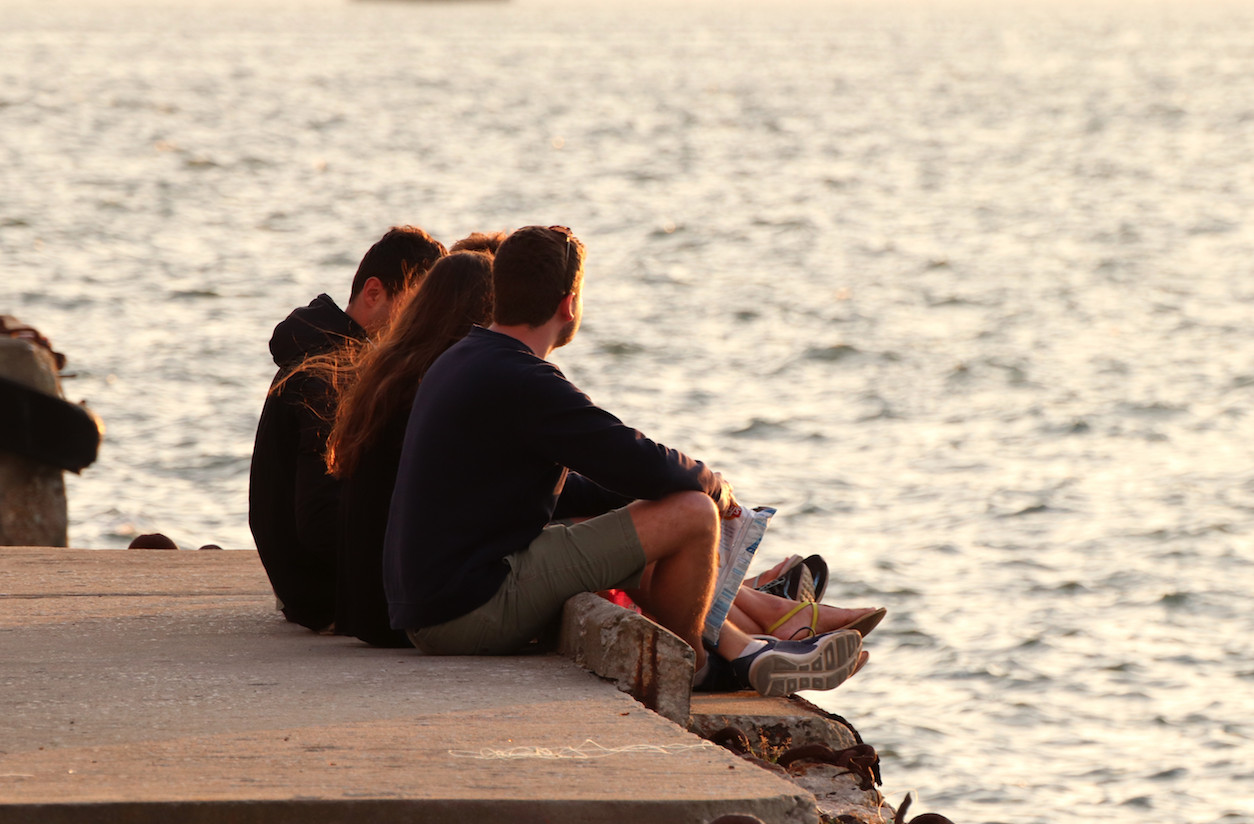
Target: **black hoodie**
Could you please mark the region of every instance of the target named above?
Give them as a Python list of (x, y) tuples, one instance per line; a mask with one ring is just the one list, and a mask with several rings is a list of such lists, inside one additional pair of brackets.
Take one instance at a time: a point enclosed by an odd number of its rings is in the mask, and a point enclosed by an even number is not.
[[(334, 621), (336, 550), (338, 534), (339, 483), (326, 473), (324, 454), (332, 413), (328, 388), (322, 380), (299, 374), (267, 396), (258, 425), (250, 473), (249, 524), (263, 565), (288, 620), (318, 631), (327, 628)], [(310, 355), (333, 350), (350, 339), (364, 340), (367, 332), (334, 303), (330, 297), (322, 293), (307, 306), (296, 309), (275, 328), (269, 347), (278, 368), (276, 383)]]

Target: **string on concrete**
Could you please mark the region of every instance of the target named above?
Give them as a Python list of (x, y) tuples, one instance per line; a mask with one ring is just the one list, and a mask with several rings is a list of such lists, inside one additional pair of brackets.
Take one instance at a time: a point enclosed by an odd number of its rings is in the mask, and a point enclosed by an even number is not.
[(517, 747), (506, 749), (483, 748), (477, 751), (461, 750), (449, 750), (452, 757), (491, 760), (518, 759), (534, 758), (539, 759), (585, 759), (600, 758), (624, 754), (660, 754), (669, 755), (683, 752), (708, 748), (714, 746), (706, 740), (696, 744), (634, 744), (615, 747), (607, 747), (587, 738), (583, 743), (575, 747)]

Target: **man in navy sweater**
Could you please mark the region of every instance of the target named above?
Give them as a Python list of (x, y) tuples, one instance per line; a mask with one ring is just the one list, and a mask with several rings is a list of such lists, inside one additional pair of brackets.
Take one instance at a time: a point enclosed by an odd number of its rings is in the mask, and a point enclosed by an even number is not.
[[(494, 262), (495, 313), (491, 328), (477, 328), (438, 359), (425, 376), (412, 407), (391, 507), (385, 544), (384, 573), (392, 627), (407, 630), (415, 646), (428, 654), (511, 654), (554, 629), (566, 599), (580, 592), (622, 588), (651, 616), (694, 647), (700, 682), (721, 658), (742, 684), (769, 695), (835, 687), (857, 668), (861, 643), (857, 631), (839, 631), (795, 642), (752, 638), (730, 624), (725, 625), (710, 665), (700, 639), (716, 576), (720, 515), (735, 507), (728, 484), (702, 463), (645, 437), (596, 405), (545, 358), (573, 338), (581, 321), (584, 247), (566, 228), (529, 226), (516, 231), (501, 244)], [(569, 518), (581, 519), (571, 525), (552, 522)]]

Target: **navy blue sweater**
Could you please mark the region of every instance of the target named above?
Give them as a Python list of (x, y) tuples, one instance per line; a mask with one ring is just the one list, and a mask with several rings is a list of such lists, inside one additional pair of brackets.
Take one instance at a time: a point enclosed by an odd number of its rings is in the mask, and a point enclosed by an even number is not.
[(384, 577), (393, 628), (420, 628), (450, 621), (488, 602), (508, 574), (504, 557), (526, 548), (552, 518), (600, 514), (635, 499), (657, 499), (682, 490), (704, 491), (716, 499), (720, 492), (717, 476), (705, 465), (649, 439), (600, 408), (565, 378), (559, 369), (510, 336), (477, 327), (435, 361), (420, 386), (410, 416), (390, 511), (384, 551)]

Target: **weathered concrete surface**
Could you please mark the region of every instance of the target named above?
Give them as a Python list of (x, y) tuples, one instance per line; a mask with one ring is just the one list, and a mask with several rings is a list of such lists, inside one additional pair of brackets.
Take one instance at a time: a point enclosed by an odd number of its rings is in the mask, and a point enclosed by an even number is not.
[(0, 548), (0, 820), (7, 822), (272, 822), (585, 821), (705, 822), (728, 812), (751, 813), (766, 822), (817, 821), (814, 800), (800, 788), (707, 743), (647, 710), (614, 687), (560, 657), (446, 658), (370, 648), (350, 639), (318, 636), (282, 621), (254, 552), (157, 552)]
[(863, 789), (856, 778), (846, 769), (815, 762), (800, 762), (788, 767), (787, 772), (791, 781), (814, 795), (821, 821), (845, 824), (884, 824), (895, 820), (895, 812), (877, 787)]
[[(722, 743), (733, 729), (743, 734), (750, 756), (772, 764), (791, 753), (801, 752), (809, 745), (824, 745), (831, 751), (841, 751), (859, 744), (858, 738), (851, 728), (813, 704), (801, 698), (766, 698), (750, 691), (726, 694), (697, 693), (692, 696), (690, 729), (702, 737)], [(876, 824), (894, 819), (894, 812), (872, 781), (873, 777), (867, 770), (833, 766), (811, 758), (797, 760), (780, 771), (794, 783), (813, 794), (822, 821), (858, 822)]]
[[(65, 485), (61, 470), (0, 449), (0, 546), (25, 544), (64, 547), (68, 542), (68, 521)], [(0, 337), (0, 374), (13, 381), (52, 395), (61, 396), (61, 390), (55, 362), (50, 352), (24, 340)]]
[(765, 698), (751, 691), (725, 694), (691, 693), (694, 654), (688, 644), (650, 620), (588, 592), (567, 601), (561, 635), (561, 650), (591, 671), (614, 682), (618, 687), (666, 717), (680, 723), (707, 740), (723, 743), (724, 731), (736, 730), (743, 734), (748, 757), (761, 768), (772, 770), (813, 795), (821, 821), (876, 824), (893, 819), (893, 811), (872, 782), (875, 777), (860, 765), (852, 772), (845, 766), (835, 766), (813, 758), (798, 759), (785, 769), (774, 764), (782, 756), (800, 753), (808, 745), (823, 745), (832, 754), (859, 744), (856, 734), (847, 724), (802, 698)]
[(584, 593), (570, 599), (565, 606), (560, 638), (560, 650), (578, 664), (607, 679), (654, 711), (682, 726), (688, 725), (692, 679), (694, 675), (695, 657), (692, 648), (675, 634), (637, 613), (616, 605), (593, 593)]
[(833, 719), (811, 703), (798, 698), (767, 698), (748, 691), (728, 694), (697, 693), (692, 696), (690, 729), (707, 738), (723, 728), (734, 727), (746, 731), (757, 730), (759, 740), (753, 741), (756, 750), (761, 745), (763, 755), (811, 743), (825, 743), (838, 751), (858, 743), (852, 731), (845, 725)]

